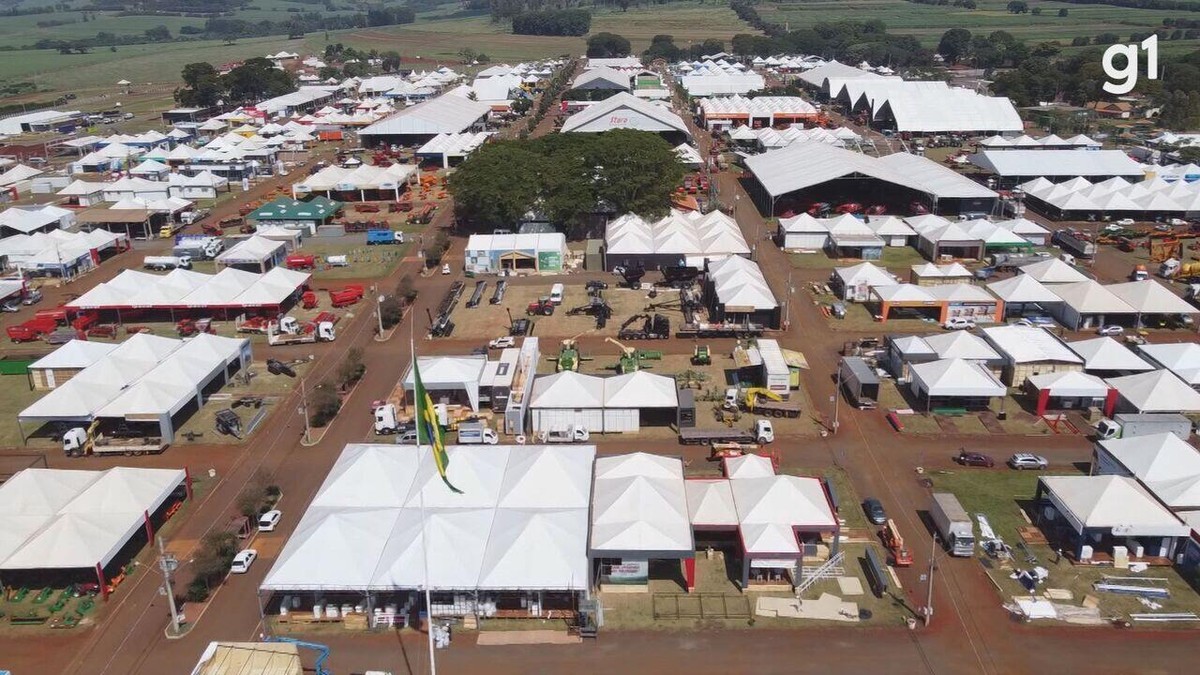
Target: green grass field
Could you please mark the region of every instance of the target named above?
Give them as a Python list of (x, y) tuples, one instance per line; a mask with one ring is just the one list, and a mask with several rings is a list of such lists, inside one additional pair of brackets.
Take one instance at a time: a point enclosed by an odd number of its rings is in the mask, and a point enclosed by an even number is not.
[[(985, 34), (998, 30), (1004, 30), (1027, 42), (1058, 41), (1067, 46), (1075, 36), (1093, 36), (1105, 32), (1114, 32), (1124, 40), (1133, 32), (1143, 32), (1161, 26), (1163, 18), (1179, 18), (1187, 12), (1126, 8), (1103, 5), (1082, 5), (1057, 2), (1040, 1), (1030, 6), (1041, 8), (1042, 15), (1008, 13), (1005, 9), (1008, 0), (978, 0), (977, 10), (912, 3), (901, 0), (805, 0), (760, 4), (757, 8), (764, 19), (788, 24), (793, 30), (821, 22), (875, 19), (883, 20), (890, 32), (917, 36), (926, 45), (935, 46), (946, 29), (958, 27)], [(1162, 50), (1193, 49), (1200, 45), (1200, 40), (1161, 42)], [(1057, 17), (1058, 11), (1065, 8), (1069, 11), (1068, 17)]]

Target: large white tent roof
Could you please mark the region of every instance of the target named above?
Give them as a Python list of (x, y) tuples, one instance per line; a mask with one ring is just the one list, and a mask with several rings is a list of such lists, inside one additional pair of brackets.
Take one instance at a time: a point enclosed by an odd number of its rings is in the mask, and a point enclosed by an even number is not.
[(1108, 335), (1095, 338), (1067, 343), (1067, 346), (1084, 359), (1085, 371), (1143, 371), (1154, 370), (1153, 366), (1125, 346)]
[(26, 408), (18, 415), (21, 420), (47, 420), (90, 419), (97, 416), (110, 417), (173, 414), (196, 397), (196, 391), (214, 375), (238, 360), (243, 350), (248, 349), (248, 340), (201, 334), (186, 340), (178, 340), (137, 333)]
[(1172, 510), (1200, 506), (1200, 454), (1195, 447), (1171, 433), (1162, 433), (1128, 438), (1101, 440), (1097, 445), (1114, 458), (1166, 505)]
[(735, 255), (709, 264), (709, 277), (713, 284), (718, 301), (729, 310), (736, 308), (751, 308), (755, 310), (772, 309), (779, 306), (758, 265), (747, 259)]
[(604, 378), (569, 371), (536, 378), (533, 383), (530, 406), (534, 408), (599, 408), (604, 406), (605, 385)]
[(1120, 536), (1187, 536), (1191, 531), (1133, 479), (1120, 476), (1107, 475), (1103, 476), (1046, 476), (1039, 479), (1049, 492), (1049, 498), (1078, 533), (1085, 528), (1111, 528)]
[(971, 162), (988, 172), (1003, 176), (1023, 177), (1054, 176), (1097, 177), (1119, 176), (1134, 177), (1140, 180), (1144, 175), (1144, 167), (1120, 150), (1093, 150), (1077, 149), (1059, 150), (1037, 149), (1007, 149), (996, 151), (984, 150), (970, 157)]
[(678, 390), (674, 378), (649, 372), (644, 370), (633, 372), (604, 379), (604, 406), (610, 408), (674, 408), (678, 406)]
[(592, 501), (592, 529), (589, 549), (595, 554), (611, 556), (670, 554), (690, 555), (694, 548), (683, 476), (683, 465), (680, 459), (642, 453), (596, 459)]
[(107, 565), (135, 532), (144, 527), (144, 513), (154, 513), (186, 478), (184, 470), (125, 468), (114, 468), (103, 472), (49, 469), (25, 469), (0, 486), (0, 521), (6, 534), (0, 538), (0, 570), (93, 568), (96, 564)]
[(1093, 280), (1089, 280), (1073, 283), (1054, 284), (1052, 289), (1066, 304), (1074, 309), (1080, 314), (1133, 314), (1137, 311), (1106, 287)]
[(836, 268), (834, 272), (845, 286), (854, 286), (864, 283), (869, 286), (897, 285), (897, 279), (885, 269), (870, 262), (864, 262), (852, 266)]
[(1176, 375), (1190, 385), (1195, 386), (1200, 385), (1200, 345), (1191, 342), (1179, 343), (1147, 344), (1139, 347), (1139, 351)]
[(1039, 390), (1049, 390), (1051, 396), (1081, 398), (1085, 397), (1096, 398), (1104, 398), (1109, 390), (1108, 385), (1101, 379), (1096, 376), (1077, 371), (1062, 371), (1060, 372), (1039, 374), (1027, 377), (1027, 381)]
[(1089, 281), (1088, 277), (1077, 269), (1058, 258), (1052, 258), (1047, 260), (1018, 267), (1018, 272), (1022, 275), (1029, 276), (1043, 284), (1060, 284), (1082, 282)]
[(1013, 363), (1054, 362), (1072, 364), (1082, 364), (1083, 360), (1048, 330), (1038, 327), (1015, 325), (1006, 325), (983, 329), (984, 337), (1009, 358)]
[(870, 177), (940, 197), (969, 198), (995, 198), (997, 193), (964, 177), (929, 167), (930, 160), (914, 156), (910, 159), (880, 159), (816, 141), (794, 143), (784, 148), (745, 158), (746, 165), (771, 196), (778, 196), (841, 178), (854, 177)]
[(731, 481), (727, 479), (691, 479), (684, 482), (690, 523), (694, 526), (721, 527), (736, 527), (739, 521), (731, 487)]
[(601, 132), (617, 129), (633, 129), (652, 132), (670, 132), (681, 133), (690, 137), (690, 131), (682, 118), (668, 108), (652, 103), (626, 92), (621, 92), (572, 115), (565, 121), (560, 131), (564, 133), (577, 132)]
[(939, 397), (986, 397), (1003, 396), (1007, 389), (988, 370), (976, 362), (962, 359), (942, 359), (934, 362), (912, 364), (910, 368), (913, 380), (932, 396)]
[(985, 361), (1000, 360), (1000, 355), (982, 337), (967, 331), (952, 331), (926, 336), (923, 342), (941, 359), (963, 359), (977, 361)]
[(1020, 274), (1010, 278), (988, 283), (986, 288), (1006, 303), (1055, 303), (1063, 301), (1057, 295), (1030, 275)]
[(444, 95), (404, 109), (361, 130), (358, 134), (369, 136), (415, 135), (434, 135), (444, 133), (460, 133), (466, 130), (479, 120), (490, 113), (491, 108), (489, 104), (464, 97), (452, 95)]
[(673, 210), (668, 215), (656, 221), (650, 222), (635, 214), (626, 214), (610, 221), (606, 228), (606, 250), (608, 255), (670, 254), (684, 257), (716, 257), (732, 255), (749, 255), (750, 249), (736, 220), (718, 210), (706, 214)]
[(1171, 373), (1163, 369), (1142, 373), (1107, 379), (1108, 384), (1119, 391), (1120, 395), (1140, 412), (1146, 413), (1165, 412), (1200, 412), (1200, 393)]
[(1106, 289), (1118, 297), (1135, 310), (1141, 313), (1162, 314), (1193, 314), (1198, 312), (1196, 307), (1185, 301), (1181, 297), (1153, 279), (1142, 280), (1108, 285)]
[(100, 283), (65, 306), (72, 309), (168, 308), (194, 308), (207, 306), (256, 308), (281, 305), (309, 280), (309, 274), (276, 266), (263, 275), (227, 268), (214, 275), (176, 269), (164, 275), (151, 274), (137, 270), (125, 270), (109, 281)]
[(261, 586), (268, 590), (329, 589), (368, 590), (415, 589), (427, 585), (438, 590), (501, 589), (577, 590), (587, 585), (586, 539), (588, 526), (588, 492), (595, 447), (502, 446), (449, 448), (449, 480), (464, 493), (455, 494), (441, 481), (428, 449), (387, 445), (348, 444)]

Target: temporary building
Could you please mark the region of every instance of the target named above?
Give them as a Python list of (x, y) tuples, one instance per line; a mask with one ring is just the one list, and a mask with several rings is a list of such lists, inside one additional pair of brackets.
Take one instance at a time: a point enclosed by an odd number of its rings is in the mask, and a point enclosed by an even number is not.
[[(682, 461), (678, 458), (640, 453), (596, 459), (592, 495), (592, 516), (588, 557), (601, 562), (601, 583), (646, 582), (647, 561), (657, 559), (685, 559), (694, 557), (694, 543), (684, 485)], [(626, 570), (620, 570), (616, 579), (604, 573), (605, 567), (632, 562), (636, 568), (625, 580), (620, 577)]]
[(1019, 274), (1013, 277), (988, 283), (987, 289), (1004, 302), (1006, 316), (1015, 316), (1023, 314), (1030, 306), (1045, 309), (1062, 302), (1061, 298), (1051, 290), (1029, 275)]
[(1046, 260), (1021, 266), (1017, 269), (1020, 275), (1028, 276), (1047, 286), (1054, 284), (1069, 284), (1090, 281), (1087, 276), (1077, 269), (1058, 258), (1051, 258)]
[(562, 271), (569, 255), (564, 234), (555, 232), (542, 233), (471, 235), (465, 247), (465, 271), (477, 274), (499, 273), (503, 270), (549, 272), (557, 273)]
[(877, 260), (881, 257), (885, 242), (860, 218), (847, 214), (822, 219), (814, 218), (805, 212), (797, 216), (780, 220), (779, 227), (785, 250), (827, 249), (834, 257), (855, 257), (870, 260)]
[(293, 197), (315, 193), (324, 193), (326, 198), (347, 201), (390, 200), (399, 201), (401, 193), (419, 172), (419, 166), (406, 164), (393, 164), (386, 166), (379, 166), (363, 164), (353, 168), (346, 168), (338, 166), (329, 166), (308, 177), (292, 186)]
[(844, 300), (859, 302), (866, 302), (869, 296), (869, 289), (874, 286), (896, 285), (899, 281), (887, 270), (870, 262), (864, 262), (853, 266), (836, 268), (831, 277), (837, 295)]
[(1083, 359), (1075, 353), (1053, 333), (1042, 328), (1017, 325), (1007, 325), (982, 329), (983, 337), (1006, 359), (1001, 380), (1011, 386), (1019, 386), (1028, 378), (1037, 375), (1083, 370)]
[(900, 218), (895, 216), (867, 216), (867, 227), (873, 231), (875, 235), (884, 240), (886, 246), (893, 247), (909, 246), (916, 233), (914, 229)]
[(456, 134), (439, 134), (416, 150), (415, 156), (424, 159), (433, 159), (441, 163), (443, 168), (447, 168), (460, 162), (486, 142), (493, 134), (489, 132), (468, 132)]
[(946, 264), (939, 265), (932, 263), (924, 263), (911, 266), (910, 271), (910, 282), (920, 286), (935, 286), (951, 284), (971, 284), (975, 278), (970, 270), (960, 263), (953, 262)]
[(1180, 315), (1189, 316), (1198, 313), (1197, 308), (1155, 280), (1147, 280), (1113, 284), (1105, 287), (1108, 291), (1125, 302), (1137, 313), (1137, 324), (1141, 326), (1144, 315)]
[(924, 158), (898, 153), (888, 157), (912, 157), (904, 160), (879, 158), (839, 148), (817, 141), (791, 143), (788, 147), (745, 158), (745, 163), (755, 179), (749, 191), (763, 213), (776, 216), (780, 200), (793, 193), (804, 193), (812, 197), (824, 196), (829, 192), (848, 193), (864, 203), (880, 200), (898, 201), (905, 198), (930, 202), (937, 209), (939, 201), (948, 212), (965, 211), (991, 212), (997, 198), (996, 193), (965, 177)]
[(680, 162), (686, 166), (694, 169), (698, 169), (705, 164), (705, 161), (697, 149), (687, 143), (682, 143), (675, 147), (674, 151)]
[(1086, 372), (1112, 376), (1154, 370), (1154, 366), (1147, 362), (1124, 345), (1111, 337), (1104, 336), (1095, 338), (1070, 342), (1066, 345), (1084, 360), (1084, 368)]
[(803, 84), (811, 88), (819, 90), (827, 96), (832, 96), (838, 93), (832, 82), (838, 82), (851, 79), (867, 79), (880, 80), (884, 78), (880, 75), (845, 64), (833, 60), (810, 69), (798, 76), (798, 80)]
[(1182, 380), (1193, 387), (1200, 387), (1200, 345), (1190, 342), (1185, 343), (1169, 343), (1140, 345), (1137, 350), (1144, 356), (1148, 357), (1154, 364), (1169, 370)]
[(1035, 414), (1042, 417), (1048, 409), (1058, 410), (1102, 408), (1113, 390), (1099, 377), (1079, 371), (1061, 371), (1028, 376), (1023, 384), (1035, 398)]
[(302, 201), (281, 197), (260, 207), (249, 214), (248, 218), (259, 223), (300, 230), (309, 235), (314, 235), (319, 227), (327, 224), (343, 210), (343, 203), (318, 196), (306, 201)]
[(916, 400), (924, 404), (925, 410), (936, 411), (946, 409), (984, 409), (989, 406), (992, 398), (1006, 395), (1006, 388), (992, 373), (978, 363), (961, 359), (948, 359), (925, 363), (913, 364), (910, 368), (911, 377), (910, 386)]
[(1200, 394), (1177, 376), (1166, 370), (1157, 370), (1107, 379), (1107, 383), (1119, 392), (1120, 398), (1116, 405), (1116, 411), (1121, 412), (1154, 413), (1193, 413), (1200, 412)]
[[(448, 447), (447, 481), (462, 492), (453, 492), (440, 476), (429, 449), (412, 446), (347, 444), (259, 588), (265, 591), (357, 591), (371, 594), (430, 589), (440, 592), (461, 591), (487, 593), (463, 602), (436, 602), (431, 609), (434, 617), (492, 613), (505, 596), (540, 605), (521, 614), (538, 618), (550, 605), (570, 607), (588, 586), (587, 548), (589, 485), (595, 448), (591, 446), (552, 447), (526, 446)], [(543, 591), (565, 594), (556, 600), (542, 597)]]
[(1172, 511), (1200, 509), (1200, 451), (1173, 433), (1162, 433), (1127, 438), (1097, 441), (1094, 452), (1094, 472), (1101, 475), (1116, 475), (1133, 477)]
[(103, 202), (103, 195), (104, 183), (84, 181), (77, 179), (56, 193), (56, 196), (66, 198), (67, 203), (81, 207), (93, 206)]
[(42, 169), (38, 169), (22, 164), (17, 164), (0, 173), (0, 190), (9, 192), (26, 193), (31, 190), (31, 179), (45, 173)]
[(631, 78), (629, 73), (602, 66), (584, 70), (573, 79), (571, 90), (603, 90), (615, 92), (620, 91), (630, 92), (631, 84)]
[(1114, 317), (1126, 316), (1131, 317), (1139, 312), (1105, 287), (1093, 280), (1089, 280), (1073, 283), (1054, 284), (1051, 288), (1064, 302), (1052, 309), (1053, 314), (1063, 325), (1072, 330), (1080, 330), (1103, 324)]
[(108, 282), (101, 282), (65, 306), (74, 311), (89, 310), (108, 311), (149, 310), (188, 312), (194, 310), (204, 311), (262, 309), (277, 311), (298, 296), (298, 291), (308, 284), (310, 274), (277, 267), (262, 275), (227, 268), (214, 275), (176, 269), (162, 276), (135, 270), (125, 270)]
[(928, 260), (937, 260), (945, 256), (964, 259), (982, 259), (986, 252), (986, 244), (983, 233), (974, 232), (962, 223), (948, 223), (940, 226), (923, 229), (918, 229), (917, 248)]
[(1049, 230), (1035, 222), (1022, 217), (1014, 219), (997, 221), (992, 223), (997, 227), (1007, 230), (1019, 236), (1027, 242), (1036, 246), (1045, 246), (1050, 236)]
[(4, 232), (5, 236), (12, 234), (29, 234), (37, 232), (49, 232), (60, 229), (69, 229), (75, 225), (76, 219), (73, 211), (52, 205), (42, 205), (40, 206), (21, 206), (11, 207), (0, 213), (0, 231)]
[(560, 131), (564, 133), (600, 133), (616, 129), (630, 129), (658, 133), (674, 145), (691, 139), (691, 133), (683, 119), (668, 108), (646, 101), (626, 92), (621, 92), (586, 108), (567, 118)]
[(186, 341), (139, 334), (131, 337), (99, 360), (91, 364), (26, 408), (18, 416), (19, 425), (30, 422), (40, 425), (67, 422), (88, 423), (100, 418), (102, 433), (109, 427), (148, 425), (148, 435), (160, 436), (166, 444), (173, 440), (175, 429), (182, 420), (181, 411), (198, 409), (207, 399), (212, 383), (229, 384), (233, 374), (248, 367), (252, 358), (250, 340), (220, 337), (210, 334), (201, 334)]
[(216, 199), (221, 191), (229, 191), (229, 181), (208, 171), (203, 171), (193, 176), (173, 173), (168, 176), (169, 192), (170, 196), (192, 200), (205, 199)]
[(165, 180), (172, 169), (165, 164), (150, 159), (146, 159), (136, 166), (129, 170), (130, 175), (137, 177), (141, 177), (153, 180)]
[(701, 67), (682, 75), (679, 79), (680, 84), (687, 92), (690, 97), (702, 97), (743, 95), (766, 88), (765, 81), (760, 74), (752, 72), (733, 72), (711, 67)]
[(970, 157), (971, 163), (985, 171), (1009, 180), (1019, 182), (1037, 177), (1047, 177), (1053, 179), (1080, 177), (1105, 179), (1116, 176), (1140, 180), (1144, 177), (1144, 167), (1121, 150), (1046, 150), (1009, 149), (1000, 151), (983, 150)]
[(110, 591), (107, 581), (112, 564), (131, 540), (144, 533), (148, 538), (166, 519), (164, 507), (177, 499), (177, 489), (190, 484), (185, 470), (129, 468), (114, 468), (103, 471), (90, 471), (29, 468), (19, 472), (0, 485), (0, 519), (5, 535), (0, 541), (0, 570), (11, 583), (22, 579), (24, 574), (51, 571), (77, 574), (81, 580), (96, 579), (105, 598)]
[(967, 331), (953, 331), (924, 336), (923, 342), (937, 359), (960, 359), (975, 362), (986, 366), (991, 370), (998, 372), (1002, 357), (989, 343), (977, 334)]
[(705, 286), (706, 300), (712, 320), (720, 322), (743, 323), (748, 322), (757, 323), (772, 328), (779, 327), (781, 319), (779, 304), (757, 263), (741, 257), (733, 256), (709, 263)]
[(6, 258), (9, 267), (35, 274), (64, 278), (94, 269), (110, 252), (115, 253), (130, 249), (128, 238), (123, 235), (101, 230), (94, 230), (86, 232), (69, 232), (62, 230), (53, 230), (48, 233), (37, 232), (29, 235), (13, 235), (0, 240), (0, 256)]
[(386, 143), (412, 144), (418, 142), (426, 142), (439, 134), (455, 134), (478, 129), (491, 112), (491, 105), (460, 96), (444, 95), (404, 109), (359, 131), (359, 135), (367, 144)]
[(737, 222), (731, 217), (717, 210), (704, 214), (692, 211), (672, 210), (668, 215), (656, 221), (649, 221), (636, 214), (626, 214), (609, 221), (605, 233), (604, 265), (609, 271), (618, 266), (629, 268), (641, 266), (648, 270), (669, 266), (689, 266), (701, 268), (708, 262), (713, 262), (731, 256), (750, 256), (750, 248)]
[(286, 243), (259, 236), (252, 236), (238, 242), (217, 256), (215, 260), (217, 269), (224, 267), (230, 267), (251, 272), (264, 273), (277, 265), (281, 264), (287, 252)]
[(1054, 524), (1061, 520), (1075, 535), (1071, 555), (1078, 560), (1088, 561), (1105, 550), (1110, 554), (1113, 546), (1123, 546), (1132, 541), (1138, 547), (1127, 552), (1131, 560), (1147, 557), (1172, 558), (1181, 538), (1190, 535), (1190, 528), (1163, 506), (1135, 480), (1126, 476), (1107, 475), (1103, 476), (1044, 476), (1039, 478), (1034, 503), (1051, 507), (1047, 520)]
[[(486, 355), (469, 355), (467, 356), (419, 356), (417, 363), (420, 370), (422, 383), (435, 402), (446, 401), (466, 405), (476, 412), (480, 411), (480, 383), (487, 361)], [(414, 374), (410, 365), (402, 379), (406, 393), (414, 391)]]
[(801, 97), (783, 96), (761, 96), (750, 98), (738, 95), (724, 97), (702, 99), (696, 104), (701, 116), (701, 123), (710, 130), (727, 127), (745, 127), (745, 132), (759, 127), (769, 128), (784, 124), (792, 124), (815, 118), (818, 112), (813, 105)]
[(571, 428), (585, 429), (593, 433), (637, 433), (643, 425), (674, 423), (678, 404), (677, 389), (673, 378), (644, 371), (611, 377), (601, 377), (569, 371), (534, 379), (529, 407), (531, 411), (531, 428), (536, 433), (567, 430)]

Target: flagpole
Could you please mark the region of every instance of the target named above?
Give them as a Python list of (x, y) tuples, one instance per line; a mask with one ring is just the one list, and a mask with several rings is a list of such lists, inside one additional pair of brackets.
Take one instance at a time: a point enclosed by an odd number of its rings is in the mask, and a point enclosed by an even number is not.
[[(430, 670), (430, 675), (436, 675), (436, 668), (435, 645), (433, 635), (433, 622), (431, 596), (428, 572), (428, 541), (426, 535), (426, 520), (423, 499), (424, 486), (419, 487), (419, 508), (421, 527), (423, 581), (427, 619), (427, 634)], [(417, 373), (416, 369), (417, 357), (415, 349), (414, 329), (415, 319), (410, 316), (410, 345), (411, 357), (414, 379), (414, 415), (416, 419), (417, 441), (418, 456), (421, 457), (422, 445), (422, 425), (419, 415), (416, 387)]]

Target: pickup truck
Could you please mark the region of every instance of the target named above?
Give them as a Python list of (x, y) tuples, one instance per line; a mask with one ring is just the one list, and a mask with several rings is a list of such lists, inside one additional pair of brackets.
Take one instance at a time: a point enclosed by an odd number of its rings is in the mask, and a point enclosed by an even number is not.
[(540, 443), (583, 443), (588, 441), (590, 437), (590, 433), (586, 428), (571, 426), (564, 429), (554, 429), (541, 432), (537, 437)]

